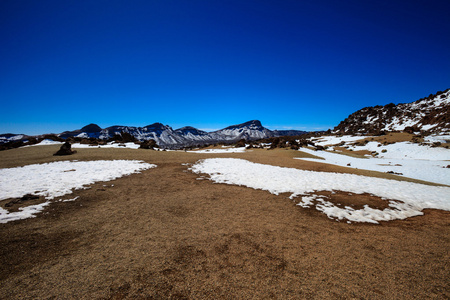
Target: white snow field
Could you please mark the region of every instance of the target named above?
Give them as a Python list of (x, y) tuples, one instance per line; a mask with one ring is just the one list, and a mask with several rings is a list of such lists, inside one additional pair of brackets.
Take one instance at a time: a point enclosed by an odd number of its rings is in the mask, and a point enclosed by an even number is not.
[(432, 147), (409, 142), (399, 142), (391, 144), (385, 145), (380, 144), (377, 142), (369, 142), (364, 146), (352, 146), (348, 148), (354, 151), (365, 150), (371, 151), (375, 151), (379, 153), (378, 157), (381, 158), (405, 159), (426, 160), (450, 160), (450, 149), (446, 149), (441, 147)]
[[(49, 200), (69, 194), (75, 189), (87, 188), (87, 185), (102, 181), (108, 181), (116, 179), (126, 175), (139, 172), (147, 169), (156, 167), (156, 165), (134, 160), (99, 160), (97, 161), (62, 161), (49, 163), (28, 165), (21, 167), (0, 169), (0, 200), (12, 198), (19, 198), (27, 194), (42, 196)], [(10, 221), (28, 218), (43, 210), (43, 208), (52, 202), (47, 200), (47, 202), (18, 209), (21, 211), (11, 213), (0, 207), (0, 223), (5, 223)]]
[[(266, 190), (273, 194), (286, 193), (292, 193), (291, 199), (300, 196), (301, 200), (298, 205), (304, 207), (309, 207), (314, 205), (316, 209), (323, 212), (331, 219), (345, 219), (349, 221), (377, 223), (383, 221), (402, 219), (423, 214), (422, 209), (431, 208), (446, 210), (450, 210), (450, 187), (422, 185), (414, 183), (348, 174), (308, 171), (254, 163), (242, 159), (226, 158), (211, 158), (199, 161), (190, 168), (194, 173), (200, 174), (204, 173), (209, 174), (211, 180), (217, 183), (223, 183), (235, 185), (240, 185), (256, 189)], [(366, 205), (361, 209), (354, 209), (348, 206), (341, 208), (329, 201), (323, 196), (313, 195), (317, 191), (340, 191), (358, 194), (366, 193), (380, 197), (388, 202), (389, 208), (381, 210), (372, 208)]]
[(227, 153), (242, 153), (246, 151), (246, 148), (244, 147), (238, 147), (236, 148), (231, 148), (213, 149), (195, 150), (191, 151), (187, 151), (187, 152), (196, 153), (206, 153), (210, 154)]
[(365, 137), (359, 136), (343, 135), (345, 136), (323, 136), (312, 138), (311, 139), (315, 144), (321, 146), (332, 145), (336, 145), (342, 142), (349, 143), (349, 142), (353, 142), (366, 138), (370, 138), (370, 136)]
[[(138, 144), (132, 143), (134, 142), (122, 143), (111, 142), (106, 145), (94, 145), (75, 143), (70, 146), (73, 148), (120, 148), (137, 149), (141, 146)], [(52, 145), (60, 145), (64, 144), (64, 142), (60, 142), (47, 139), (45, 139), (39, 143), (32, 145), (22, 146), (25, 147), (41, 146)]]
[(424, 140), (427, 142), (433, 143), (435, 142), (446, 143), (450, 143), (450, 134), (443, 133), (441, 134), (434, 134), (424, 137)]
[(112, 142), (105, 145), (98, 145), (92, 146), (88, 144), (84, 144), (76, 143), (72, 144), (72, 148), (120, 148), (137, 149), (141, 146), (132, 142), (124, 143), (116, 143)]
[(56, 145), (60, 144), (61, 145), (65, 143), (61, 142), (55, 141), (49, 139), (45, 139), (40, 142), (36, 144), (23, 146), (24, 147), (28, 147), (41, 146), (52, 145)]
[(348, 166), (353, 168), (385, 172), (392, 172), (407, 177), (441, 184), (450, 185), (450, 168), (446, 168), (450, 163), (450, 150), (440, 147), (421, 146), (417, 144), (406, 142), (399, 142), (394, 144), (382, 145), (377, 142), (370, 142), (363, 146), (351, 146), (347, 148), (356, 151), (362, 150), (375, 151), (379, 153), (376, 158), (369, 155), (364, 158), (358, 158), (338, 153), (340, 152), (315, 151), (305, 148), (299, 150), (322, 158), (323, 159), (303, 158), (296, 158), (299, 159), (313, 161), (343, 166)]

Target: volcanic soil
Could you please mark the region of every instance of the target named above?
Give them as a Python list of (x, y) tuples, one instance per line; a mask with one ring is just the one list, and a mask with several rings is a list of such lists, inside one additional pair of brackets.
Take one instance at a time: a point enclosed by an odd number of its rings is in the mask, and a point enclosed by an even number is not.
[[(53, 157), (59, 146), (39, 146), (0, 151), (0, 168), (64, 160), (137, 159), (158, 165), (158, 167), (112, 181), (93, 184), (89, 189), (79, 190), (61, 199), (80, 197), (73, 202), (54, 202), (35, 218), (0, 224), (0, 299), (222, 299), (276, 298), (285, 299), (450, 299), (450, 267), (449, 262), (450, 212), (426, 209), (424, 215), (407, 219), (374, 224), (338, 222), (313, 209), (301, 208), (285, 194), (273, 195), (268, 192), (244, 187), (213, 183), (188, 170), (189, 166), (202, 158), (219, 157), (243, 158), (255, 162), (316, 171), (347, 172), (363, 175), (399, 179), (394, 175), (359, 170), (292, 159), (303, 154), (290, 150), (254, 150), (250, 152), (229, 154), (202, 154), (179, 152), (121, 149), (77, 149), (77, 154), (66, 157)], [(335, 197), (347, 205), (361, 205), (361, 197), (342, 192)], [(377, 207), (383, 207), (382, 200), (363, 195)]]

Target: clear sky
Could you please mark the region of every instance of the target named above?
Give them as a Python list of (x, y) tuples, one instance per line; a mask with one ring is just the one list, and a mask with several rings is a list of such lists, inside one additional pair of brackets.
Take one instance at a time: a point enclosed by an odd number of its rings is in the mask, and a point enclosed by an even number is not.
[(341, 0), (337, 1), (313, 0), (122, 0), (1, 0), (0, 5), (0, 132), (38, 134), (78, 129), (89, 123), (96, 123), (103, 128), (114, 125), (143, 126), (158, 122), (177, 128), (188, 125), (209, 131), (255, 119), (271, 129), (327, 130), (361, 107), (413, 101), (450, 87), (450, 1)]

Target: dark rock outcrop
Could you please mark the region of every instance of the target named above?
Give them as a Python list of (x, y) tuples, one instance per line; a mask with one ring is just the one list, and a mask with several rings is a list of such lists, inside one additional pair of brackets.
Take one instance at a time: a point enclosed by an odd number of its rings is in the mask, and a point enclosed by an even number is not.
[(140, 143), (140, 147), (138, 148), (143, 149), (150, 149), (159, 148), (159, 147), (156, 142), (155, 140), (151, 139)]
[(77, 152), (71, 149), (71, 144), (69, 142), (65, 142), (60, 148), (54, 155), (54, 156), (58, 156), (71, 155)]

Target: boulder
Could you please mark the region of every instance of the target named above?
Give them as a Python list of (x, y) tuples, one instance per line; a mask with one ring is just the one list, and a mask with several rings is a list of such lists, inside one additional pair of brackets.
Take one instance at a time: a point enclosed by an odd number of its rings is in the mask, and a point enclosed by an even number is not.
[(150, 140), (147, 140), (143, 142), (142, 141), (139, 148), (144, 149), (151, 149), (153, 150), (155, 148), (159, 148), (159, 147), (156, 142), (156, 141), (152, 139), (148, 139)]
[(60, 148), (54, 155), (55, 156), (71, 155), (75, 153), (77, 152), (71, 149), (71, 144), (69, 142), (65, 142)]
[(238, 141), (235, 145), (236, 148), (240, 147), (244, 147), (246, 146), (246, 142), (245, 139), (242, 139)]

